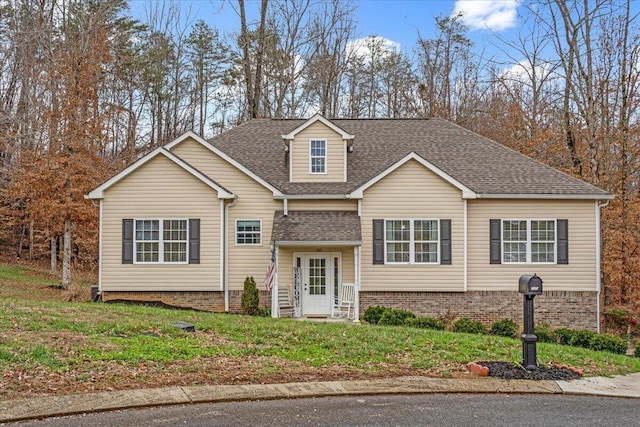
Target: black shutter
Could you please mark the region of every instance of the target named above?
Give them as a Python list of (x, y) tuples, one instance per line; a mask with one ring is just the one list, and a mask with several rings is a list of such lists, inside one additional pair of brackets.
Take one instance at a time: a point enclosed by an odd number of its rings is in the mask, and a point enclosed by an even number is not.
[(189, 219), (189, 264), (200, 264), (200, 219)]
[(501, 264), (501, 219), (490, 219), (490, 264)]
[(440, 264), (448, 265), (452, 265), (451, 252), (451, 219), (440, 219), (440, 235), (441, 259)]
[(122, 264), (133, 264), (133, 219), (122, 219)]
[(557, 264), (568, 264), (568, 219), (557, 219)]
[(384, 264), (384, 220), (380, 219), (373, 219), (373, 264)]

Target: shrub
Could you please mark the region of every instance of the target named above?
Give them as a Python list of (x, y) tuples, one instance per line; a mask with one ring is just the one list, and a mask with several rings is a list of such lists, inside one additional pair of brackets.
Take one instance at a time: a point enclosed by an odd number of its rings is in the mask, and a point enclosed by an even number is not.
[(635, 349), (634, 354), (636, 357), (640, 357), (640, 344), (639, 344), (637, 345), (636, 345)]
[(543, 324), (534, 327), (534, 334), (536, 335), (539, 342), (552, 343), (557, 343), (558, 339), (557, 334), (550, 328), (548, 324)]
[(364, 320), (371, 324), (378, 324), (380, 318), (385, 310), (385, 308), (381, 306), (371, 306), (366, 309), (364, 313)]
[(560, 344), (573, 346), (586, 348), (590, 348), (590, 344), (591, 340), (596, 334), (595, 332), (587, 330), (575, 330), (567, 328), (560, 328), (555, 331), (557, 338), (557, 342)]
[(625, 354), (627, 349), (627, 345), (626, 340), (618, 336), (612, 334), (604, 333), (602, 334), (595, 334), (591, 339), (589, 344), (589, 348), (593, 350), (606, 351), (613, 353), (620, 354)]
[(259, 308), (259, 296), (258, 291), (256, 287), (256, 283), (253, 277), (247, 276), (244, 282), (244, 287), (243, 292), (241, 296), (241, 305), (243, 312), (249, 315), (257, 315)]
[(512, 338), (517, 338), (518, 330), (518, 326), (516, 322), (510, 319), (503, 319), (492, 324), (490, 332), (492, 335), (496, 335), (501, 336)]
[(571, 329), (567, 328), (559, 328), (554, 331), (556, 336), (556, 342), (563, 345), (569, 345), (573, 335), (573, 331)]
[(410, 318), (405, 320), (406, 325), (412, 327), (417, 328), (424, 329), (445, 330), (446, 324), (443, 320), (429, 317), (420, 317), (418, 318)]
[(393, 309), (389, 308), (384, 310), (378, 322), (378, 325), (394, 326), (398, 326), (405, 325), (408, 319), (412, 319), (415, 318), (415, 314), (407, 310), (399, 309)]
[(479, 321), (473, 320), (466, 318), (461, 318), (452, 323), (452, 330), (455, 332), (469, 333), (476, 334), (487, 334), (488, 332), (487, 328)]
[(260, 310), (259, 308), (257, 315), (261, 317), (271, 317), (271, 308), (261, 308)]

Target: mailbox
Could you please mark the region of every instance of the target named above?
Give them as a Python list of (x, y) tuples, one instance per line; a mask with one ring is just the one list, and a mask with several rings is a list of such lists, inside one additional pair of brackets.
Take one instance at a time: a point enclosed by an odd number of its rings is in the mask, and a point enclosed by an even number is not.
[(519, 293), (530, 296), (542, 295), (543, 287), (542, 285), (543, 283), (542, 279), (535, 274), (533, 275), (522, 275), (519, 280)]

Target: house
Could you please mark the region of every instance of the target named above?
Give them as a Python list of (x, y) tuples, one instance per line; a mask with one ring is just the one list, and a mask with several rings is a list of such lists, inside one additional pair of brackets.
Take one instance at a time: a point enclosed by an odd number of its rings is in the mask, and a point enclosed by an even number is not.
[(356, 284), (356, 321), (368, 306), (380, 305), (409, 309), (419, 315), (465, 317), (489, 322), (508, 317), (518, 320), (522, 317), (522, 295), (517, 293), (519, 276), (536, 273), (544, 280), (544, 294), (536, 298), (536, 320), (557, 326), (596, 329), (599, 321), (600, 269), (600, 209), (614, 196), (443, 119), (329, 119), (316, 115), (306, 120), (254, 119), (208, 141), (191, 132), (146, 155), (92, 191), (87, 197), (100, 202), (100, 253), (99, 290), (103, 300), (158, 301), (169, 305), (223, 312), (239, 312), (244, 279), (252, 275), (260, 285), (273, 255), (276, 266), (272, 292), (259, 285), (262, 305), (271, 306), (274, 318), (279, 315), (278, 296), (285, 290), (291, 299), (295, 317), (329, 316), (343, 282)]

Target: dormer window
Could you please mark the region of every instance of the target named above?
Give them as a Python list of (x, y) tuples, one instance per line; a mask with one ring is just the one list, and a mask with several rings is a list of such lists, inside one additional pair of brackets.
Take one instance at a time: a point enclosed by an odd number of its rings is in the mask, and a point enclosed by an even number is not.
[(326, 151), (327, 140), (310, 140), (310, 174), (327, 174), (326, 164), (327, 150)]

